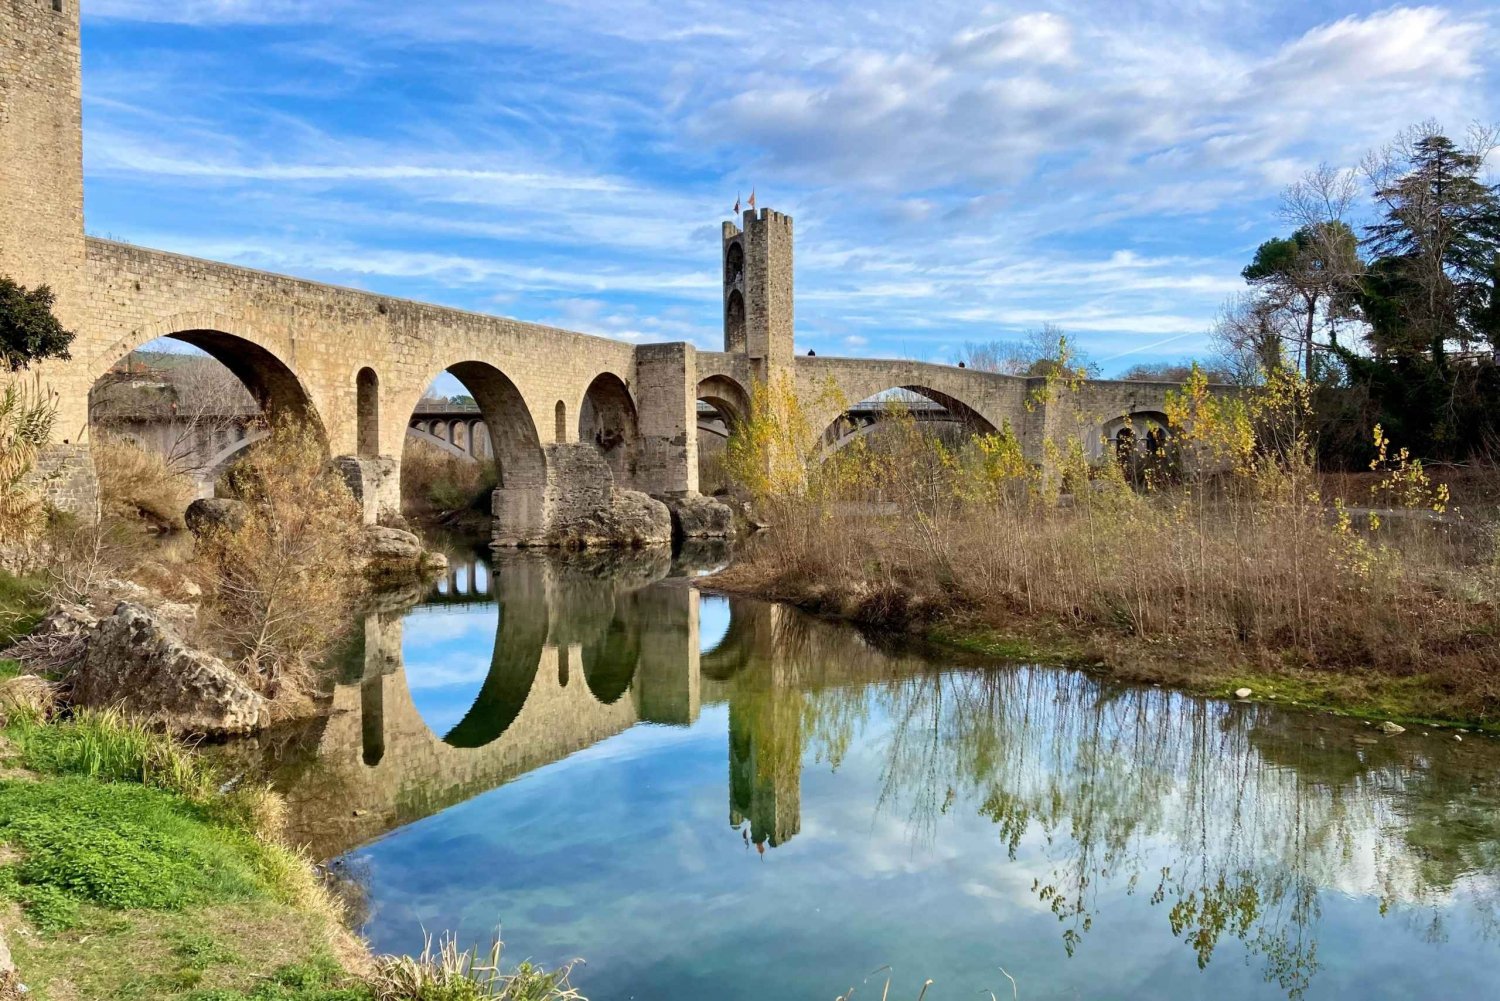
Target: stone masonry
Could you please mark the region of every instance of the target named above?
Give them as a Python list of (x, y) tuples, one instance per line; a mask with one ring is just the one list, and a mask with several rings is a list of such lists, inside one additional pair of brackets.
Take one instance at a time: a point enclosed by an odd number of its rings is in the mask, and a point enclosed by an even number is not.
[[(1161, 411), (1167, 385), (1093, 382), (1061, 399), (1035, 405), (1035, 381), (922, 363), (795, 357), (792, 218), (766, 208), (723, 225), (725, 352), (699, 352), (688, 344), (631, 345), (603, 337), (403, 300), (84, 236), (78, 0), (0, 0), (0, 273), (28, 285), (50, 284), (58, 294), (58, 315), (76, 334), (71, 361), (42, 365), (39, 375), (61, 400), (54, 445), (43, 462), (42, 479), (54, 504), (89, 516), (98, 510), (88, 449), (90, 387), (126, 354), (157, 337), (175, 337), (219, 359), (241, 379), (270, 415), (315, 423), (345, 467), (373, 464), (366, 473), (346, 467), (350, 482), (362, 484), (365, 518), (373, 520), (397, 501), (396, 478), (413, 410), (434, 377), (447, 369), (460, 379), (478, 402), (502, 484), (496, 496), (496, 537), (534, 544), (554, 535), (569, 512), (588, 506), (558, 499), (622, 487), (667, 498), (696, 494), (698, 487), (696, 402), (704, 397), (744, 414), (753, 381), (789, 373), (822, 428), (840, 416), (835, 397), (850, 405), (891, 387), (916, 388), (965, 415), (980, 429), (1010, 424), (1037, 457), (1043, 434), (1080, 420), (1092, 428), (1098, 450), (1112, 421)], [(550, 446), (580, 443), (581, 414), (627, 414), (628, 469), (617, 464), (610, 481), (585, 483), (569, 477), (594, 475), (600, 464), (558, 462), (567, 452)]]

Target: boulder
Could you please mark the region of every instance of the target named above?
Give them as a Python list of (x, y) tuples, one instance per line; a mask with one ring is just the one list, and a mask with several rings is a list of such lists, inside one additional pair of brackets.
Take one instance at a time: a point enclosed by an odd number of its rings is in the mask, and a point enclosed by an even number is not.
[(231, 532), (237, 531), (244, 525), (248, 510), (247, 505), (242, 501), (226, 498), (208, 498), (194, 501), (187, 510), (184, 516), (185, 525), (196, 536), (201, 536), (212, 530), (221, 529)]
[(599, 508), (557, 529), (551, 543), (565, 548), (618, 547), (644, 547), (670, 544), (672, 536), (672, 518), (667, 506), (643, 493), (627, 490), (614, 490), (609, 506)]
[(670, 511), (673, 536), (678, 539), (732, 538), (735, 533), (734, 513), (730, 507), (712, 498), (696, 493), (683, 495), (658, 497)]
[(362, 531), (367, 554), (372, 561), (383, 563), (409, 563), (415, 565), (420, 562), (425, 552), (421, 539), (413, 533), (399, 529), (377, 525), (367, 527)]
[(118, 707), (130, 713), (156, 718), (175, 734), (220, 737), (250, 733), (269, 722), (269, 703), (221, 660), (187, 645), (169, 624), (150, 610), (138, 605), (123, 601), (111, 616), (101, 619), (92, 634), (84, 660), (66, 680), (72, 705), (97, 708)]
[(1391, 735), (1396, 735), (1406, 732), (1404, 727), (1391, 721), (1383, 721), (1377, 728), (1382, 732)]

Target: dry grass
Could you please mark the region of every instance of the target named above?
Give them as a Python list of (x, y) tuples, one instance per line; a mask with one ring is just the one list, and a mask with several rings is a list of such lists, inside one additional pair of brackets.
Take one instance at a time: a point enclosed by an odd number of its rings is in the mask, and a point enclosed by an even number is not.
[(1488, 722), (1500, 718), (1500, 561), (1492, 528), (1438, 513), (1440, 491), (1415, 464), (1391, 461), (1352, 503), (1394, 505), (1400, 517), (1346, 514), (1326, 499), (1339, 484), (1319, 477), (1295, 450), (1269, 462), (1264, 444), (1246, 448), (1253, 462), (1139, 491), (1127, 486), (1113, 462), (1088, 464), (1070, 441), (1053, 444), (1054, 471), (1048, 476), (1026, 463), (1008, 463), (999, 444), (983, 455), (949, 452), (912, 429), (897, 426), (878, 463), (858, 458), (808, 470), (804, 489), (760, 497), (774, 526), (723, 578), (724, 586), (777, 596), (874, 625), (925, 628), (941, 623), (1013, 633), (1063, 635), (1149, 676), (1150, 661), (1190, 676), (1231, 670), (1387, 679), (1409, 684), (1407, 694), (1415, 711)]
[(401, 481), (403, 507), (409, 515), (429, 518), (446, 516), (471, 510), (488, 512), (490, 496), (499, 483), (493, 462), (464, 460), (426, 442), (409, 440), (402, 458)]
[(99, 484), (101, 500), (105, 513), (119, 518), (140, 520), (160, 531), (174, 531), (183, 528), (183, 515), (195, 496), (195, 486), (189, 477), (170, 468), (165, 456), (143, 449), (126, 438), (100, 434), (95, 436), (92, 453)]
[(574, 963), (549, 972), (524, 962), (509, 973), (502, 972), (503, 944), (496, 938), (487, 955), (463, 948), (450, 936), (436, 942), (429, 934), (421, 956), (388, 957), (381, 962), (373, 985), (378, 1001), (405, 1001), (422, 998), (441, 998), (447, 1001), (588, 1001), (568, 984)]

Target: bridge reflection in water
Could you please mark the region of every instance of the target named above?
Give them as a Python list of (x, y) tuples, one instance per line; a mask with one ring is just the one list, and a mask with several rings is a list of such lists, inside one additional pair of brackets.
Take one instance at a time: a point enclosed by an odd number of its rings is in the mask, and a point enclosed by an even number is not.
[[(867, 677), (921, 668), (889, 659), (853, 633), (762, 602), (704, 596), (685, 583), (655, 586), (669, 577), (692, 577), (700, 565), (717, 565), (721, 554), (708, 550), (674, 562), (663, 554), (639, 553), (571, 560), (522, 553), (508, 555), (492, 569), (486, 559), (454, 560), (448, 574), (416, 608), (370, 612), (354, 632), (328, 717), (312, 746), (281, 765), (292, 839), (326, 859), (643, 724), (686, 727), (696, 722), (705, 702), (729, 705), (728, 820), (754, 845), (776, 847), (799, 832), (801, 745), (798, 728), (803, 691), (857, 673)], [(483, 673), (466, 668), (477, 630), (493, 630), (493, 653)], [(706, 605), (710, 621), (707, 638), (701, 625)], [(421, 637), (415, 645), (403, 641), (408, 630)]]

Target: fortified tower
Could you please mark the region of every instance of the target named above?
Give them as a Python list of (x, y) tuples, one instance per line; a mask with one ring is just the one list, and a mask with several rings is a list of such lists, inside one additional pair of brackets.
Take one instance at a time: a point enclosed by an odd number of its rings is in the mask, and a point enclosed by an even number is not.
[(85, 260), (84, 252), (79, 0), (0, 0), (0, 274), (28, 286), (49, 284), (58, 295), (57, 313), (66, 325), (77, 328)]
[[(0, 274), (29, 287), (49, 285), (57, 297), (54, 311), (63, 324), (84, 339), (87, 280), (83, 209), (80, 0), (0, 0)], [(54, 443), (42, 451), (32, 475), (55, 506), (89, 517), (98, 515), (97, 481), (86, 443), (88, 384), (66, 377), (73, 365), (53, 362), (40, 366), (40, 377), (59, 402)], [(87, 352), (86, 343), (73, 346), (75, 357)]]
[(730, 221), (722, 225), (725, 352), (748, 355), (763, 378), (772, 369), (791, 365), (794, 353), (793, 258), (793, 223), (790, 216), (768, 209), (745, 211), (741, 227)]

